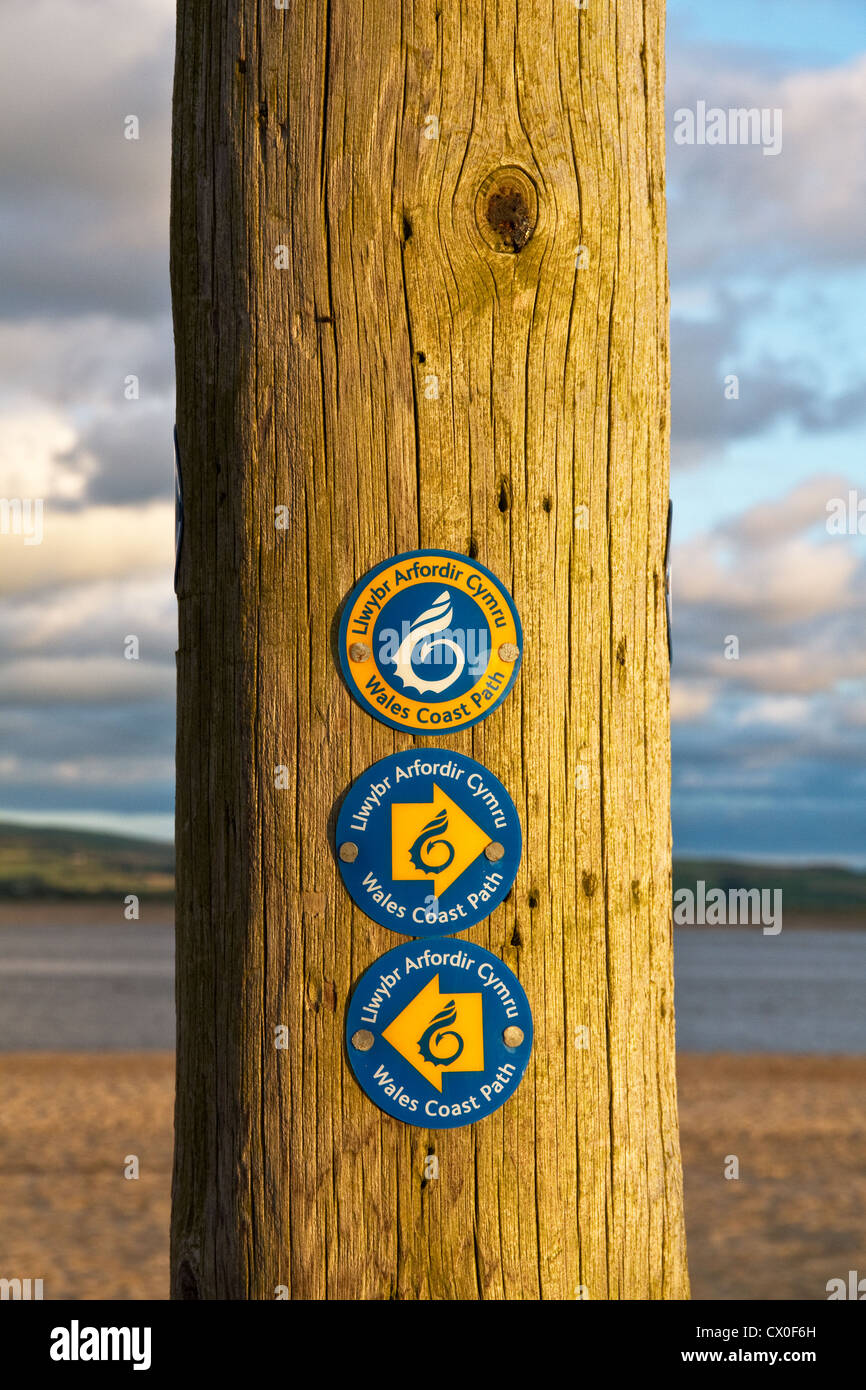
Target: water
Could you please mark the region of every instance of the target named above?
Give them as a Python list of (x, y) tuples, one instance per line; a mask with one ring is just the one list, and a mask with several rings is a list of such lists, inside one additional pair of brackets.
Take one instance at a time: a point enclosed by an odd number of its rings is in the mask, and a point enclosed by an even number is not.
[(84, 926), (74, 925), (0, 927), (0, 1051), (126, 1051), (171, 1049), (175, 1046), (173, 960), (173, 931), (169, 928), (132, 922), (119, 925)]
[(866, 932), (851, 930), (782, 930), (778, 936), (764, 936), (760, 929), (704, 928), (675, 932), (677, 1044), (682, 1051), (841, 1053), (866, 1053)]
[[(758, 929), (698, 928), (675, 933), (678, 1045), (684, 1051), (866, 1053), (866, 932), (784, 929), (777, 937), (765, 937)], [(173, 942), (169, 927), (132, 923), (100, 926), (50, 925), (0, 928), (0, 1050), (160, 1050), (174, 1047)]]

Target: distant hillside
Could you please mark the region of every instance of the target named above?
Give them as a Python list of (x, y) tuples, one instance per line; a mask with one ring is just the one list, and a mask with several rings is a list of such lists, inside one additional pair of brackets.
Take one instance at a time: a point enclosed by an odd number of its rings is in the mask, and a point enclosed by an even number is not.
[[(52, 900), (115, 899), (128, 893), (147, 894), (151, 899), (172, 900), (174, 893), (174, 851), (172, 845), (79, 830), (0, 825), (0, 900), (47, 899)], [(782, 888), (784, 919), (807, 918), (832, 925), (833, 921), (861, 921), (866, 928), (866, 874), (829, 866), (787, 867), (731, 861), (678, 859), (674, 861), (674, 887), (694, 888), (701, 878), (709, 888)]]
[(174, 897), (174, 850), (172, 845), (79, 830), (0, 824), (0, 900), (44, 899), (61, 900), (116, 898), (132, 893), (164, 900)]
[(832, 924), (833, 920), (860, 921), (866, 928), (866, 874), (834, 866), (810, 865), (800, 867), (733, 861), (676, 859), (674, 863), (674, 889), (681, 887), (694, 890), (697, 880), (704, 880), (708, 890), (719, 887), (726, 892), (735, 888), (782, 889), (783, 914), (786, 920), (799, 917)]

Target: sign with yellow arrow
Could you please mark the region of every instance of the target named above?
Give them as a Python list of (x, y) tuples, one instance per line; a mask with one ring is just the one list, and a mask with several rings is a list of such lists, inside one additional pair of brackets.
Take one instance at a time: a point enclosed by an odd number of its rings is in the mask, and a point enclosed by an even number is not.
[(352, 1068), (362, 1088), (382, 1110), (408, 1123), (432, 1129), (463, 1126), (484, 1118), (510, 1098), (525, 1072), (532, 1045), (532, 1017), (528, 1000), (515, 974), (488, 950), (466, 943), (437, 937), (413, 942), (388, 951), (362, 976), (351, 999), (347, 1017), (347, 1048)]
[(351, 786), (339, 814), (336, 835), (338, 861), (342, 877), (353, 900), (375, 921), (411, 936), (460, 932), (488, 916), (507, 894), (514, 880), (521, 856), (521, 832), (517, 812), (505, 787), (480, 764), (463, 755), (422, 749), (396, 754), (375, 764)]

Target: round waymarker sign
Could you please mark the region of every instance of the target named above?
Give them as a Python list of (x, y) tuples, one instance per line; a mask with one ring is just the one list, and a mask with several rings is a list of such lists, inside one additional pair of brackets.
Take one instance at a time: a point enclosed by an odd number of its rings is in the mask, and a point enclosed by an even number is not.
[(365, 710), (390, 727), (432, 735), (446, 734), (475, 724), (496, 709), (513, 685), (521, 662), (523, 629), (511, 595), (491, 572), (476, 561), (450, 551), (426, 550), (410, 552), (388, 559), (365, 575), (349, 596), (342, 616), (339, 645), (341, 668), (352, 693)]
[(336, 842), (339, 867), (349, 895), (365, 913), (380, 924), (407, 935), (451, 934), (468, 928), (487, 917), (509, 892), (519, 865), (522, 843), (518, 814), (504, 785), (479, 763), (458, 753), (421, 749), (394, 754), (374, 764), (351, 786), (337, 818)]
[(456, 1128), (485, 1118), (508, 1100), (523, 1077), (532, 1047), (532, 1013), (525, 993), (514, 973), (489, 951), (467, 943), (437, 938), (416, 941), (389, 950), (362, 976), (352, 996), (347, 1017), (347, 1050), (353, 1071), (363, 1090), (383, 1111), (407, 1123), (431, 1129)]

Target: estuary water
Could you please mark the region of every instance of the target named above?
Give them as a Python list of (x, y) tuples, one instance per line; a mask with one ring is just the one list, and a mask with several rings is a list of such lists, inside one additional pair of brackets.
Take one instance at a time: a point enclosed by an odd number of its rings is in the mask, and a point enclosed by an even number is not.
[[(681, 1051), (833, 1053), (866, 1053), (866, 931), (785, 929), (777, 936), (764, 936), (759, 929), (698, 927), (675, 932), (677, 1035)], [(170, 927), (130, 923), (96, 926), (63, 924), (59, 919), (46, 925), (0, 926), (0, 1051), (132, 1051), (170, 1049), (174, 1046), (173, 941)]]
[(700, 927), (675, 931), (676, 1006), (678, 1047), (690, 1051), (834, 1053), (866, 1054), (866, 931), (853, 929), (784, 929), (776, 936), (764, 936), (760, 928)]

